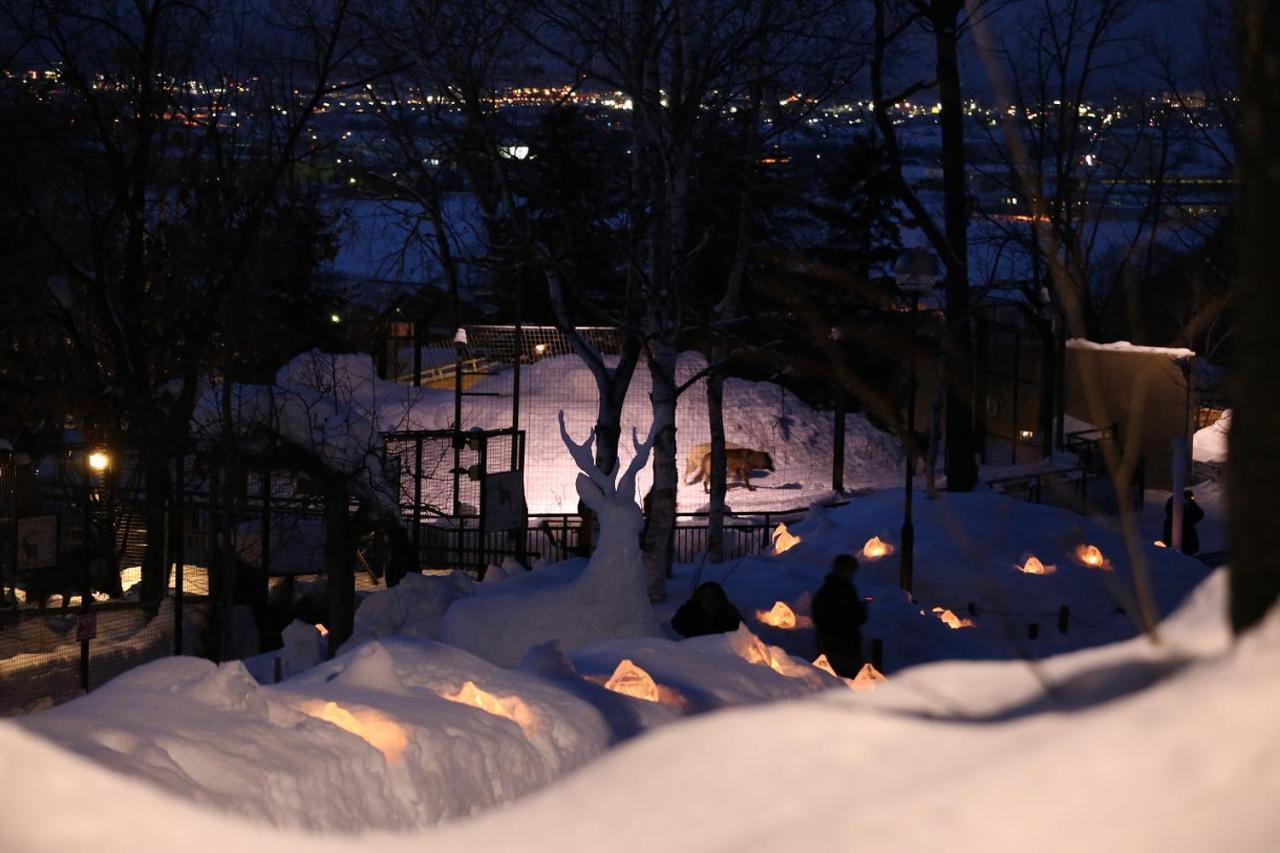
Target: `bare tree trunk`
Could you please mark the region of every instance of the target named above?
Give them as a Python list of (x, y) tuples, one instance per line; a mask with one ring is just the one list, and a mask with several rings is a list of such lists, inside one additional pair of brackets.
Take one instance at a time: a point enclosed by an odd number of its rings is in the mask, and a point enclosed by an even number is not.
[(674, 380), (678, 349), (674, 341), (659, 341), (651, 349), (648, 362), (652, 382), (651, 403), (656, 433), (653, 449), (653, 484), (646, 502), (647, 508), (644, 550), (648, 592), (651, 601), (663, 601), (666, 596), (666, 580), (672, 564), (677, 494), (678, 472), (676, 462), (676, 437), (675, 430), (676, 390)]
[(1276, 378), (1280, 373), (1280, 348), (1275, 341), (1274, 322), (1280, 315), (1280, 290), (1274, 283), (1275, 221), (1280, 190), (1280, 8), (1271, 0), (1237, 0), (1243, 127), (1241, 138), (1237, 227), (1239, 279), (1236, 289), (1236, 343), (1240, 357), (1234, 360), (1233, 418), (1230, 432), (1227, 487), (1231, 552), (1231, 617), (1233, 628), (1241, 633), (1260, 621), (1280, 596), (1280, 551), (1275, 546), (1274, 492), (1280, 479), (1280, 399), (1276, 394)]
[[(723, 561), (723, 528), (727, 487), (727, 460), (723, 404), (724, 374), (723, 370), (713, 368), (707, 378), (707, 400), (710, 436), (710, 499), (708, 525), (707, 559), (713, 564)], [(713, 362), (724, 357), (722, 344), (717, 343), (712, 352)]]
[(947, 396), (946, 405), (946, 463), (948, 491), (968, 491), (976, 485), (977, 473), (973, 442), (972, 359), (969, 322), (969, 289), (967, 255), (967, 190), (963, 133), (964, 114), (957, 53), (958, 17), (965, 4), (952, 0), (935, 0), (934, 33), (937, 51), (937, 70), (941, 116), (945, 231), (953, 262), (946, 266), (946, 333), (944, 337)]

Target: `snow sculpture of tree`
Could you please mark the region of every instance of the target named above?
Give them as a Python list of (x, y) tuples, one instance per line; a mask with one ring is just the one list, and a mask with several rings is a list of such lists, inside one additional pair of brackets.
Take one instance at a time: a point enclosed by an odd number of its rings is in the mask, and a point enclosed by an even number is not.
[(644, 518), (635, 501), (635, 477), (647, 463), (655, 431), (642, 443), (633, 431), (634, 456), (621, 478), (617, 478), (617, 462), (607, 475), (595, 466), (592, 453), (594, 435), (579, 445), (566, 432), (563, 410), (560, 414), (561, 436), (580, 470), (575, 486), (584, 503), (596, 514), (600, 527), (596, 549), (583, 573), (571, 582), (551, 587), (535, 588), (537, 576), (512, 580), (513, 590), (459, 600), (446, 612), (442, 634), (444, 641), (504, 666), (515, 666), (530, 647), (556, 639), (567, 652), (599, 640), (659, 634), (649, 602), (639, 540)]

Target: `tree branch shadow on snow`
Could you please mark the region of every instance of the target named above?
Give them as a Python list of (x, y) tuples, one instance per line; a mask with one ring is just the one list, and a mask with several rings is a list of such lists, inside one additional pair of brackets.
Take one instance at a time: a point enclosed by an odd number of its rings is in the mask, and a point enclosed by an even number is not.
[(918, 684), (909, 685), (911, 689), (947, 708), (943, 712), (917, 711), (892, 711), (893, 715), (922, 720), (987, 725), (1014, 721), (1045, 713), (1072, 713), (1084, 711), (1143, 691), (1184, 669), (1193, 660), (1189, 658), (1171, 658), (1163, 660), (1129, 661), (1105, 665), (1077, 673), (1055, 684), (1041, 678), (1042, 692), (996, 711), (978, 714), (967, 712), (938, 692)]

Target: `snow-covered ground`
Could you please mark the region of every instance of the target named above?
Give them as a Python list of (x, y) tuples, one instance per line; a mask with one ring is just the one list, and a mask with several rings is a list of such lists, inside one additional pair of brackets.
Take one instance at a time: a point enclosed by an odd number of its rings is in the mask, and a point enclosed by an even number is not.
[[(309, 445), (347, 469), (362, 458), (361, 443), (373, 444), (378, 430), (453, 429), (454, 398), (451, 390), (409, 387), (378, 379), (368, 356), (312, 353), (301, 356), (280, 370), (272, 396), (279, 423), (295, 441), (313, 431)], [(724, 401), (726, 439), (731, 445), (770, 453), (776, 471), (758, 472), (752, 479), (753, 490), (731, 485), (727, 503), (737, 513), (802, 507), (831, 494), (833, 413), (815, 411), (789, 391), (773, 383), (731, 379), (726, 382)], [(520, 424), (526, 432), (525, 475), (526, 499), (531, 513), (576, 513), (578, 498), (573, 485), (577, 472), (560, 439), (556, 418), (563, 409), (570, 433), (583, 439), (595, 424), (598, 393), (590, 371), (575, 355), (544, 358), (522, 368)], [(872, 426), (862, 415), (847, 416), (845, 483), (847, 489), (871, 488), (895, 482), (902, 458), (898, 440)], [(703, 380), (685, 390), (677, 414), (678, 461), (683, 475), (678, 498), (680, 511), (696, 511), (708, 503), (702, 483), (685, 484), (691, 447), (710, 441)], [(463, 429), (502, 429), (511, 427), (512, 373), (508, 370), (481, 379), (467, 391), (490, 396), (464, 396), (462, 410)], [(651, 380), (643, 363), (635, 372), (621, 418), (626, 436), (632, 426), (645, 435), (652, 420), (649, 399)], [(266, 388), (255, 386), (240, 389), (237, 404), (244, 418), (257, 418), (265, 408)], [(707, 366), (701, 354), (689, 352), (680, 356), (676, 380), (682, 383)], [(219, 404), (215, 391), (197, 413), (197, 421), (206, 431), (217, 432)], [(637, 495), (646, 494), (652, 479), (648, 468), (639, 475)], [(425, 499), (431, 501), (433, 489), (446, 489), (439, 479), (425, 481)], [(624, 439), (621, 453), (623, 466), (630, 460), (630, 442)]]
[[(174, 657), (133, 670), (83, 699), (0, 726), (0, 753), (16, 812), (63, 815), (53, 821), (16, 821), (5, 839), (16, 850), (82, 847), (139, 851), (181, 844), (200, 851), (242, 842), (256, 849), (337, 849), (351, 840), (296, 832), (414, 831), (366, 839), (384, 848), (535, 850), (744, 850), (786, 843), (816, 849), (917, 849), (929, 841), (963, 849), (1003, 849), (1015, 842), (1048, 849), (1076, 849), (1086, 839), (1127, 849), (1202, 849), (1212, 838), (1232, 849), (1264, 849), (1280, 829), (1267, 800), (1280, 777), (1273, 669), (1280, 660), (1280, 619), (1234, 649), (1224, 622), (1225, 579), (1186, 556), (1144, 547), (1162, 615), (1201, 584), (1179, 614), (1161, 624), (1161, 646), (1139, 638), (1125, 613), (1133, 568), (1117, 533), (1067, 512), (980, 493), (918, 500), (915, 602), (897, 589), (897, 551), (864, 563), (856, 579), (871, 608), (863, 638), (883, 640), (888, 681), (858, 692), (814, 666), (808, 602), (833, 554), (861, 550), (872, 535), (896, 547), (902, 492), (888, 490), (831, 510), (816, 509), (790, 529), (799, 541), (784, 553), (713, 566), (682, 566), (669, 584), (672, 600), (654, 613), (664, 621), (698, 580), (720, 579), (747, 621), (736, 634), (680, 640), (673, 635), (594, 641), (582, 648), (536, 647), (514, 668), (500, 668), (435, 640), (452, 602), (477, 596), (536, 594), (579, 577), (587, 561), (575, 560), (483, 585), (452, 575), (421, 576), (364, 599), (355, 636), (332, 661), (302, 669), (319, 656), (318, 634), (299, 624), (286, 634), (292, 677), (270, 686), (264, 660), (220, 665)], [(761, 619), (779, 601), (794, 610), (796, 628), (770, 627)], [(1082, 564), (1079, 547), (1099, 548), (1102, 567)], [(935, 605), (974, 624), (948, 628)], [(1033, 554), (1045, 565), (1044, 575), (1019, 572)], [(1064, 634), (1055, 622), (1064, 603), (1071, 614)], [(520, 799), (473, 820), (457, 820)]]
[[(1224, 622), (1225, 576), (1218, 572), (1165, 624), (1161, 647), (1136, 639), (1040, 662), (942, 663), (911, 669), (862, 694), (838, 686), (810, 698), (700, 716), (632, 741), (571, 776), (512, 806), (425, 832), (370, 835), (357, 842), (390, 851), (753, 850), (782, 846), (808, 850), (996, 849), (1274, 850), (1280, 831), (1273, 795), (1280, 787), (1280, 680), (1280, 615), (1233, 646)], [(399, 640), (365, 647), (374, 651), (332, 662), (285, 688), (257, 688), (237, 669), (185, 659), (160, 662), (124, 677), (88, 699), (0, 728), (0, 762), (7, 770), (6, 804), (17, 818), (6, 825), (5, 849), (326, 851), (352, 849), (351, 836), (302, 833), (295, 827), (396, 825), (432, 810), (465, 814), (464, 798), (492, 795), (494, 782), (475, 790), (476, 775), (490, 773), (510, 794), (525, 790), (543, 773), (584, 760), (609, 741), (591, 702), (545, 692), (550, 676), (492, 670), (438, 646)], [(438, 697), (465, 677), (484, 689), (516, 692), (547, 727), (528, 735), (519, 723)], [(616, 695), (621, 717), (633, 711), (637, 726), (672, 710)], [(264, 812), (288, 805), (309, 817), (281, 827), (263, 825)], [(430, 805), (403, 799), (413, 792), (445, 798)], [(557, 743), (557, 733), (569, 731), (572, 744)]]

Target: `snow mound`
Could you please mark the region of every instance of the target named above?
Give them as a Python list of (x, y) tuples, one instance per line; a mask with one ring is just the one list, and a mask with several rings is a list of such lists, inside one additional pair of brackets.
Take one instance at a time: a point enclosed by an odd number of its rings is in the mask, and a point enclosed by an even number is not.
[(1231, 423), (1231, 410), (1226, 410), (1213, 424), (1195, 431), (1193, 438), (1193, 459), (1198, 462), (1219, 463), (1226, 462), (1228, 455), (1228, 442)]
[(445, 573), (428, 575), (408, 574), (396, 586), (370, 594), (362, 600), (355, 614), (352, 636), (339, 651), (351, 650), (369, 641), (392, 636), (400, 636), (434, 640), (439, 638), (444, 615), (451, 604), (460, 598), (474, 594), (477, 583), (464, 573), (453, 571)]

